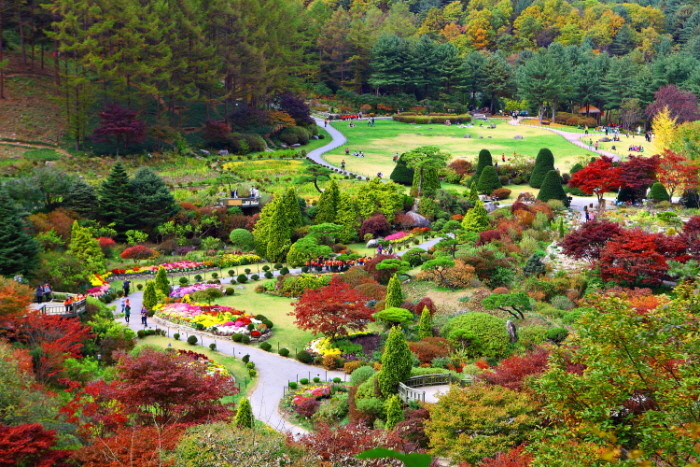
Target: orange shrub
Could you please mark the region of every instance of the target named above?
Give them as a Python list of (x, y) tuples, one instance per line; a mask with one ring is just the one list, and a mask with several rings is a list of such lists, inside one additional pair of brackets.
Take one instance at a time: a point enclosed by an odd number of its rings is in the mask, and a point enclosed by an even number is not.
[(358, 360), (356, 361), (351, 361), (347, 362), (343, 365), (343, 369), (346, 374), (350, 374), (355, 370), (360, 367), (364, 365), (364, 362)]

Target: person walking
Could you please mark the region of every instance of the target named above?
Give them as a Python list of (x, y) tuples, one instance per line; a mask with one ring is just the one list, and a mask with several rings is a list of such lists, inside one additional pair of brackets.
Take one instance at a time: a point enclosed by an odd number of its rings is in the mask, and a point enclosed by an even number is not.
[(50, 302), (52, 298), (52, 289), (49, 283), (45, 283), (43, 287), (43, 297), (45, 302)]
[(40, 284), (36, 286), (35, 293), (35, 298), (37, 303), (42, 303), (43, 296), (44, 294), (43, 290), (43, 286)]
[(124, 308), (124, 315), (125, 321), (128, 325), (129, 321), (130, 323), (131, 307), (127, 299), (127, 303)]
[(121, 313), (124, 313), (125, 311), (126, 304), (128, 300), (126, 297), (122, 297), (120, 301), (120, 309)]
[(584, 216), (585, 222), (588, 222), (590, 219), (590, 214), (587, 206), (584, 206), (583, 212), (584, 210)]
[(145, 307), (142, 307), (140, 314), (141, 314), (141, 321), (144, 326), (144, 327), (148, 327), (147, 325), (147, 321), (148, 313)]
[(130, 280), (126, 279), (125, 281), (124, 279), (123, 286), (124, 296), (128, 296), (130, 291)]
[(345, 170), (345, 162), (343, 159), (341, 162), (341, 169), (344, 170)]

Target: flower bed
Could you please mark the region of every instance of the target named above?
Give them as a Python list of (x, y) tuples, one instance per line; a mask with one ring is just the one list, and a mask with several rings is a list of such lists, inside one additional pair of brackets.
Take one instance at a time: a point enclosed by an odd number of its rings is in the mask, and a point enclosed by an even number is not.
[(184, 355), (189, 357), (196, 361), (201, 361), (207, 364), (207, 374), (211, 376), (218, 374), (223, 376), (228, 377), (235, 381), (235, 379), (224, 366), (213, 361), (209, 359), (206, 355), (196, 352), (189, 350), (181, 350), (177, 350), (177, 355)]
[(399, 244), (403, 244), (414, 238), (427, 232), (431, 229), (425, 227), (421, 228), (419, 227), (413, 229), (409, 232), (401, 231), (384, 237), (381, 241), (386, 244), (390, 244), (394, 245)]
[[(367, 331), (352, 333), (345, 337), (333, 339), (327, 337), (314, 339), (309, 344), (305, 350), (315, 355), (326, 356), (328, 355), (339, 356), (346, 360), (357, 360), (356, 354), (370, 355), (377, 350), (379, 342), (381, 338), (375, 333)], [(366, 349), (363, 341), (372, 342)]]
[(109, 293), (110, 291), (110, 285), (106, 279), (111, 273), (107, 273), (102, 275), (98, 274), (93, 274), (90, 278), (90, 283), (92, 287), (87, 290), (86, 294), (96, 298), (99, 298)]
[[(219, 305), (206, 305), (198, 303), (191, 303), (179, 302), (177, 303), (158, 304), (154, 307), (156, 316), (173, 323), (185, 325), (200, 330), (205, 330), (217, 335), (229, 336), (235, 334), (247, 335), (254, 339), (259, 338), (270, 332), (270, 328), (262, 321), (247, 313), (230, 307)], [(253, 329), (248, 329), (251, 324)]]
[(260, 256), (252, 254), (226, 254), (216, 257), (214, 262), (218, 267), (223, 268), (232, 267), (251, 264), (260, 262), (262, 259)]
[(165, 263), (157, 265), (140, 266), (124, 269), (116, 268), (111, 270), (112, 274), (126, 275), (141, 274), (156, 274), (159, 268), (162, 267), (169, 273), (182, 272), (187, 272), (210, 268), (214, 266), (213, 261), (205, 261), (203, 262), (197, 261), (184, 260), (175, 262)]
[[(280, 402), (280, 407), (282, 411), (292, 422), (308, 429), (313, 430), (318, 423), (339, 423), (348, 413), (348, 394), (349, 386), (339, 383), (322, 382), (317, 378), (312, 382), (302, 380), (298, 383), (290, 383), (290, 387)], [(319, 418), (313, 416), (324, 404), (332, 404), (328, 407), (333, 407), (332, 411)], [(311, 383), (305, 386), (304, 382)]]
[(197, 284), (188, 286), (176, 287), (169, 295), (170, 297), (175, 298), (182, 298), (186, 296), (194, 293), (198, 291), (210, 288), (215, 288), (222, 289), (222, 285), (218, 284)]

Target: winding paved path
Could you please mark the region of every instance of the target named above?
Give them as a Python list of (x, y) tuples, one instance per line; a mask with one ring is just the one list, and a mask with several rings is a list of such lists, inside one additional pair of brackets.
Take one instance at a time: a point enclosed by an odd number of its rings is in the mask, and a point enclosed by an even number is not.
[(347, 171), (329, 163), (322, 158), (323, 154), (324, 154), (345, 144), (348, 140), (341, 132), (330, 125), (324, 126), (325, 124), (324, 120), (317, 117), (313, 117), (317, 125), (328, 132), (332, 139), (329, 143), (321, 147), (311, 151), (307, 154), (307, 158), (322, 166), (338, 172), (344, 175), (358, 176), (362, 179), (368, 179), (365, 176)]

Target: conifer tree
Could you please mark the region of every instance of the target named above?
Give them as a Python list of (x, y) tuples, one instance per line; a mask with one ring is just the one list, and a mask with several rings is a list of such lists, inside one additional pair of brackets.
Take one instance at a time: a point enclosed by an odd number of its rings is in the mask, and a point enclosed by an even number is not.
[(256, 251), (262, 256), (273, 262), (285, 261), (284, 260), (291, 244), (291, 231), (289, 225), (289, 220), (286, 210), (285, 212), (286, 197), (278, 197), (266, 205), (261, 212), (260, 218), (257, 223), (253, 232), (256, 247)]
[(486, 149), (482, 149), (479, 153), (478, 158), (476, 170), (473, 181), (478, 182), (480, 176), (483, 170), (487, 166), (493, 166), (493, 160), (490, 151)]
[(468, 199), (474, 204), (479, 200), (479, 196), (477, 188), (477, 184), (476, 181), (472, 181), (470, 185), (470, 189)]
[(552, 199), (567, 201), (567, 196), (562, 186), (562, 181), (559, 173), (555, 170), (550, 170), (546, 175), (542, 183), (540, 191), (537, 198), (540, 201), (546, 202)]
[(338, 212), (340, 201), (340, 194), (338, 186), (335, 180), (331, 180), (329, 187), (320, 195), (317, 213), (315, 217), (315, 221), (317, 224), (326, 223), (334, 223)]
[(145, 308), (150, 312), (157, 303), (157, 297), (155, 283), (153, 280), (148, 280), (144, 288), (143, 299), (142, 303)]
[(407, 166), (406, 160), (402, 155), (398, 160), (390, 176), (390, 179), (395, 182), (402, 185), (412, 185), (414, 177), (414, 169)]
[(396, 274), (394, 274), (389, 281), (387, 287), (387, 291), (385, 301), (385, 308), (397, 307), (401, 307), (405, 298), (401, 289), (401, 284)]
[(385, 404), (386, 415), (386, 419), (385, 428), (389, 430), (393, 429), (396, 425), (404, 419), (404, 413), (401, 401), (398, 395), (391, 395), (387, 400)]
[(661, 183), (657, 182), (651, 186), (649, 197), (654, 201), (657, 202), (665, 201), (669, 201), (670, 199), (669, 195), (665, 187)]
[(554, 170), (554, 158), (552, 152), (547, 148), (541, 148), (537, 155), (534, 168), (529, 181), (530, 186), (537, 188), (541, 187), (545, 177), (549, 171)]
[(105, 267), (105, 261), (104, 254), (97, 240), (92, 237), (89, 230), (80, 226), (77, 221), (74, 220), (71, 231), (71, 238), (68, 251), (71, 255), (80, 260), (82, 268), (89, 273), (100, 273), (104, 271)]
[(108, 177), (102, 184), (99, 189), (99, 197), (100, 215), (106, 224), (114, 223), (114, 229), (121, 233), (137, 228), (134, 221), (136, 203), (131, 188), (129, 178), (122, 164), (118, 161), (113, 167), (111, 172)]
[(286, 219), (288, 227), (290, 231), (302, 226), (303, 226), (303, 221), (301, 209), (299, 202), (299, 199), (294, 188), (289, 188), (283, 198), (283, 205), (282, 212)]
[(462, 220), (462, 226), (465, 231), (478, 233), (488, 229), (490, 224), (489, 223), (488, 214), (484, 206), (482, 201), (478, 200), (473, 208), (469, 210)]
[(342, 230), (338, 235), (338, 241), (345, 243), (351, 242), (357, 239), (358, 235), (358, 231), (362, 223), (355, 200), (347, 195), (341, 195), (339, 205), (338, 213), (336, 217), (335, 223), (342, 226)]
[(422, 338), (433, 337), (432, 320), (432, 316), (429, 309), (426, 307), (424, 307), (421, 314), (419, 322), (418, 331), (419, 338), (424, 339)]
[(255, 421), (251, 405), (248, 399), (244, 397), (240, 400), (237, 411), (235, 416), (234, 423), (237, 427), (253, 428)]
[(479, 193), (484, 194), (491, 194), (495, 190), (502, 187), (502, 186), (495, 168), (492, 166), (486, 166), (481, 173), (477, 183), (477, 189)]
[(540, 276), (546, 272), (546, 268), (539, 253), (534, 253), (527, 261), (523, 267), (523, 271), (526, 276)]
[(159, 267), (155, 277), (155, 288), (157, 292), (162, 292), (167, 298), (170, 293), (170, 287), (166, 271), (164, 267)]
[(34, 268), (39, 251), (39, 247), (36, 241), (26, 232), (24, 223), (16, 209), (8, 197), (0, 192), (0, 274), (11, 277), (16, 274), (29, 274)]
[(383, 397), (387, 397), (398, 392), (398, 383), (405, 380), (410, 376), (412, 364), (412, 354), (406, 342), (405, 337), (400, 327), (394, 325), (391, 329), (387, 338), (381, 360), (382, 364), (382, 369), (377, 376), (379, 388)]
[(135, 174), (133, 178), (130, 182), (131, 191), (139, 208), (139, 214), (137, 218), (138, 227), (145, 229), (151, 229), (163, 223), (176, 214), (178, 210), (175, 200), (163, 179), (151, 170), (146, 168), (141, 168)]

